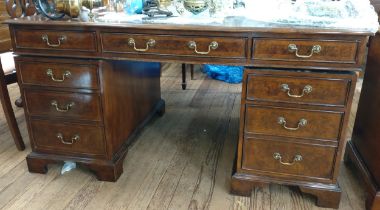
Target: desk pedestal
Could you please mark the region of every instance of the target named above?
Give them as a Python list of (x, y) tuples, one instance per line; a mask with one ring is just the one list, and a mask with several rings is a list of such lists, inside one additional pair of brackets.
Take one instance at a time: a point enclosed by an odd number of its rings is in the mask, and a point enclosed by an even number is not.
[(161, 99), (160, 80), (160, 63), (102, 60), (71, 59), (19, 56), (16, 60), (20, 77), (23, 98), (26, 103), (25, 111), (33, 152), (27, 156), (27, 163), (30, 172), (39, 173), (46, 173), (48, 164), (66, 161), (72, 161), (88, 168), (95, 173), (98, 179), (104, 181), (116, 181), (123, 172), (123, 161), (131, 144), (136, 136), (155, 114), (163, 115), (165, 111), (165, 102)]
[(317, 205), (322, 207), (339, 208), (341, 192), (337, 179), (342, 152), (343, 143), (357, 78), (357, 74), (352, 72), (323, 72), (259, 69), (253, 68), (245, 70), (244, 75), (240, 120), (240, 131), (237, 155), (231, 186), (231, 191), (236, 194), (250, 196), (253, 187), (261, 187), (271, 183), (287, 185), (298, 186), (302, 192), (317, 196)]

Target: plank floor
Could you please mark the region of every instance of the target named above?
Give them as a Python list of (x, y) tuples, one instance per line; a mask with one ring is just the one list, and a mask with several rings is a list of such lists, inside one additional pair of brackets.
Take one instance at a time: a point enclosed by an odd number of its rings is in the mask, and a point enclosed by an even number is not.
[[(199, 210), (204, 209), (227, 210), (231, 209), (276, 210), (284, 209), (295, 210), (311, 210), (322, 209), (315, 206), (315, 198), (301, 193), (297, 188), (276, 185), (254, 190), (251, 198), (229, 195), (229, 184), (238, 135), (240, 100), (241, 85), (229, 84), (209, 79), (196, 68), (195, 80), (188, 81), (188, 90), (181, 90), (181, 71), (178, 65), (165, 65), (162, 74), (162, 96), (166, 103), (166, 112), (163, 117), (155, 119), (147, 125), (131, 148), (124, 162), (124, 172), (117, 183), (99, 182), (87, 169), (79, 168), (63, 175), (60, 174), (61, 165), (50, 165), (48, 175), (33, 174), (29, 173), (26, 165), (25, 156), (31, 151), (22, 109), (14, 107), (16, 116), (27, 148), (24, 152), (18, 152), (10, 135), (1, 107), (0, 114), (0, 209), (55, 209), (133, 209), (171, 209), (175, 210), (184, 209)], [(342, 164), (340, 176), (340, 184), (343, 190), (340, 210), (364, 209), (364, 193), (356, 173)], [(18, 85), (10, 85), (9, 88), (13, 102), (19, 95)], [(360, 83), (357, 89), (358, 96), (360, 90)]]

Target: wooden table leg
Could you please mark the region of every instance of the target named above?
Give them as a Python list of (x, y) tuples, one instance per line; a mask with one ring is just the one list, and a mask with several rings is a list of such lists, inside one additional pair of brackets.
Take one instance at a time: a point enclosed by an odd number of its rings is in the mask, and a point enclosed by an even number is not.
[(4, 80), (4, 73), (2, 69), (0, 67), (0, 99), (5, 115), (11, 133), (17, 148), (17, 149), (21, 151), (25, 149), (25, 146), (20, 132), (17, 123), (11, 103), (7, 87)]
[(190, 66), (191, 80), (194, 80), (194, 64), (191, 64)]
[(187, 85), (186, 82), (186, 64), (183, 63), (182, 66), (182, 89), (185, 90)]

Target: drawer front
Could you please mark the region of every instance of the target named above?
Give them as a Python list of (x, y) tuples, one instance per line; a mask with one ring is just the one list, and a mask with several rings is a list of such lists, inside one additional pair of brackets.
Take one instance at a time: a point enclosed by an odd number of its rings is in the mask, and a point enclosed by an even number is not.
[(59, 92), (47, 91), (29, 90), (25, 90), (26, 106), (29, 114), (35, 116), (41, 116), (45, 117), (47, 116), (53, 118), (60, 117), (69, 119), (82, 120), (101, 121), (101, 116), (100, 95), (96, 94), (75, 93)]
[(326, 63), (340, 63), (353, 64), (357, 63), (358, 50), (359, 46), (359, 42), (353, 41), (343, 41), (336, 40), (332, 41), (326, 40), (303, 40), (281, 39), (259, 38), (254, 40), (253, 55), (253, 59), (260, 60), (285, 61), (308, 61)]
[(242, 164), (243, 169), (248, 170), (254, 170), (275, 174), (281, 174), (294, 175), (298, 176), (331, 179), (335, 160), (336, 147), (327, 147), (311, 145), (290, 143), (274, 141), (250, 139), (244, 140)]
[(317, 75), (310, 74), (310, 76), (302, 76), (270, 75), (248, 74), (246, 96), (248, 100), (256, 100), (276, 102), (280, 102), (304, 104), (326, 105), (341, 106), (346, 106), (348, 99), (348, 95), (352, 81), (348, 79), (333, 79), (334, 74), (329, 78), (317, 77)]
[(34, 144), (35, 149), (39, 150), (50, 151), (57, 153), (61, 152), (64, 153), (80, 154), (85, 155), (105, 155), (105, 145), (104, 141), (103, 128), (101, 127), (86, 125), (67, 124), (61, 123), (55, 123), (50, 121), (36, 120), (32, 120), (31, 125), (32, 133)]
[(311, 110), (289, 109), (274, 107), (259, 107), (251, 105), (246, 105), (245, 122), (245, 132), (247, 133), (267, 135), (289, 137), (313, 139), (326, 140), (339, 140), (341, 128), (343, 121), (344, 114), (341, 112), (321, 111)]
[(238, 58), (247, 58), (247, 38), (208, 37), (175, 36), (163, 35), (152, 35), (132, 34), (104, 33), (101, 35), (102, 43), (102, 51), (107, 53), (131, 53), (138, 54), (142, 53), (164, 55), (194, 56), (201, 57), (215, 57)]
[(21, 80), (22, 84), (35, 85), (47, 86), (62, 87), (75, 88), (98, 89), (98, 66), (79, 63), (43, 62), (45, 61), (30, 62), (18, 61), (16, 60), (18, 71), (21, 75)]
[(16, 29), (14, 32), (16, 49), (37, 49), (46, 50), (65, 51), (69, 52), (70, 51), (76, 52), (80, 51), (85, 52), (97, 52), (96, 41), (96, 32), (88, 32), (80, 31), (82, 32), (68, 31), (63, 31), (41, 30), (30, 30)]

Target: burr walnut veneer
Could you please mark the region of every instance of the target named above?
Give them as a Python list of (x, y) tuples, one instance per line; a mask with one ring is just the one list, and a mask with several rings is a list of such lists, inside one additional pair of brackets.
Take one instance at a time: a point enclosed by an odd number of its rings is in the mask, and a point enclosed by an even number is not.
[(52, 21), (37, 16), (8, 21), (11, 33), (13, 48), (16, 54), (17, 70), (25, 104), (25, 111), (33, 152), (26, 157), (30, 172), (45, 173), (47, 164), (59, 161), (71, 160), (88, 167), (95, 172), (99, 180), (116, 181), (122, 172), (122, 163), (132, 138), (154, 113), (164, 114), (164, 104), (160, 94), (160, 66), (157, 62), (207, 63), (245, 66), (243, 84), (238, 147), (231, 183), (231, 192), (241, 195), (250, 195), (253, 187), (274, 183), (299, 186), (301, 191), (315, 195), (319, 206), (338, 208), (341, 192), (337, 179), (345, 134), (358, 72), (362, 70), (365, 63), (369, 32), (332, 29), (296, 28), (289, 26), (258, 27), (254, 24), (246, 26), (231, 25), (197, 26), (192, 25), (87, 23), (72, 21)]

